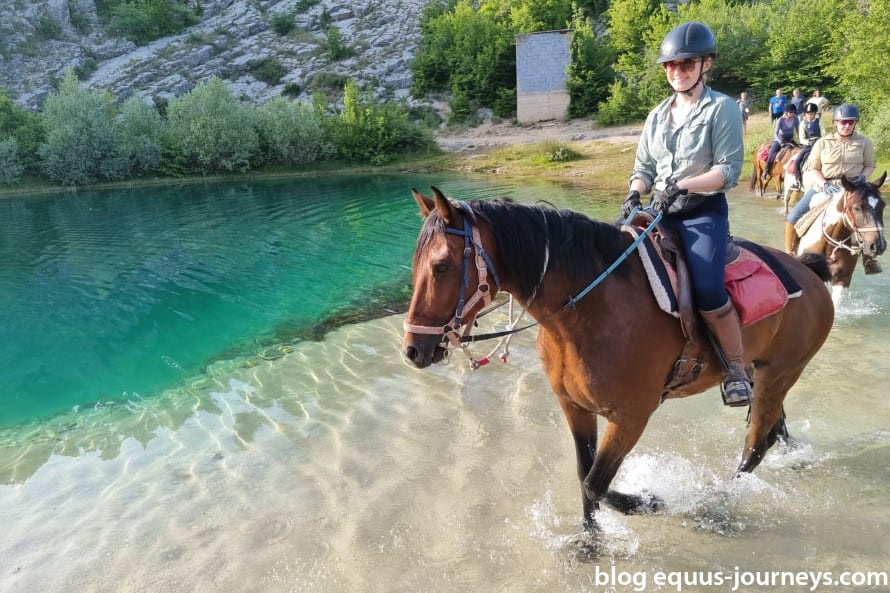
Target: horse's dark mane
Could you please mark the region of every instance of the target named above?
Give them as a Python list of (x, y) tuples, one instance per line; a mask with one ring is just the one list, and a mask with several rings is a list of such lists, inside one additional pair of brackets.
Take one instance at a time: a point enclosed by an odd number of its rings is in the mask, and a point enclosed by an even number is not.
[[(499, 198), (491, 200), (475, 200), (469, 203), (476, 216), (490, 223), (495, 230), (501, 261), (509, 262), (520, 291), (524, 294), (531, 294), (539, 284), (545, 264), (549, 270), (559, 270), (585, 282), (591, 281), (622, 254), (628, 238), (613, 225), (597, 221), (575, 211), (538, 205), (522, 205), (507, 199)], [(619, 275), (625, 273), (627, 266), (619, 266), (614, 273)]]

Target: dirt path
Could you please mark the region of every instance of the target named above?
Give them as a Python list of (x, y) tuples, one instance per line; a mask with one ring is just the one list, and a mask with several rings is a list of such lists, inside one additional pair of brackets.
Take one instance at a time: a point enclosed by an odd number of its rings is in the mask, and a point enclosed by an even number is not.
[(622, 144), (636, 144), (641, 130), (640, 125), (603, 128), (598, 128), (592, 121), (585, 119), (557, 120), (520, 125), (509, 122), (493, 123), (488, 121), (475, 127), (457, 131), (442, 130), (436, 134), (437, 142), (442, 149), (449, 152), (456, 152), (469, 149), (482, 149), (528, 143), (534, 143), (547, 140), (570, 141), (602, 140)]

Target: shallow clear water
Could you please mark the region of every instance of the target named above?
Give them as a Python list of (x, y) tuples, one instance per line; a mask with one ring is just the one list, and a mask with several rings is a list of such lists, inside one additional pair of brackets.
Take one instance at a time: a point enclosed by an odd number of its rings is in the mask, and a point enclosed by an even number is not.
[[(889, 570), (890, 400), (886, 397), (888, 276), (865, 277), (857, 270), (851, 295), (841, 306), (830, 339), (786, 400), (790, 429), (800, 446), (775, 448), (752, 476), (730, 479), (740, 457), (745, 428), (744, 411), (723, 408), (715, 391), (662, 406), (617, 476), (615, 486), (628, 491), (650, 490), (664, 499), (668, 507), (657, 515), (626, 517), (604, 509), (595, 559), (579, 551), (591, 543), (580, 530), (580, 504), (571, 438), (533, 350), (533, 331), (516, 336), (508, 365), (493, 364), (471, 373), (458, 355), (450, 364), (419, 372), (399, 356), (402, 315), (340, 326), (320, 341), (288, 341), (273, 358), (254, 355), (220, 357), (154, 396), (107, 403), (0, 431), (0, 591), (468, 591), (887, 591), (886, 586), (756, 584), (774, 571), (852, 573)], [(620, 200), (547, 184), (493, 185), (489, 181), (436, 179), (446, 192), (462, 198), (507, 193), (526, 200), (540, 197), (608, 218)], [(731, 198), (735, 233), (776, 246), (782, 238), (778, 202), (750, 198), (741, 192)], [(408, 267), (419, 220), (407, 219), (405, 260)], [(414, 215), (415, 205), (404, 190), (396, 205)], [(733, 590), (735, 574), (746, 584)]]

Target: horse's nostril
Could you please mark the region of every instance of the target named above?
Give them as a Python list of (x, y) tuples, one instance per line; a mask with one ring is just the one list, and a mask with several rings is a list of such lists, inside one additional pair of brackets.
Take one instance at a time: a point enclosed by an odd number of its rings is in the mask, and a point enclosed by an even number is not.
[(408, 346), (405, 351), (406, 356), (410, 361), (416, 361), (418, 356), (418, 349), (413, 346)]

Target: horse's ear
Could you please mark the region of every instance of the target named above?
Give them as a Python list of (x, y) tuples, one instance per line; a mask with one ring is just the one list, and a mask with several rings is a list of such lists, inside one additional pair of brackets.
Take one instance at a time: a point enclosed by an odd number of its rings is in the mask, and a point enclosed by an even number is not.
[(447, 225), (452, 226), (456, 226), (456, 222), (458, 219), (458, 214), (454, 204), (437, 188), (431, 185), (436, 208), (439, 214), (440, 219)]
[(420, 207), (420, 215), (425, 219), (435, 206), (434, 200), (422, 194), (414, 188), (412, 188), (412, 194), (415, 200)]
[(841, 175), (841, 179), (840, 179), (842, 187), (848, 192), (852, 192), (856, 189), (856, 185), (848, 179), (845, 175)]
[(883, 184), (886, 178), (887, 174), (886, 170), (880, 178), (875, 181), (874, 184), (877, 187), (881, 187)]

